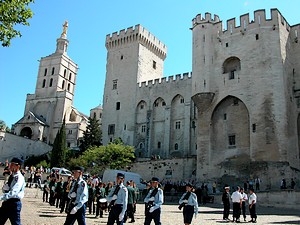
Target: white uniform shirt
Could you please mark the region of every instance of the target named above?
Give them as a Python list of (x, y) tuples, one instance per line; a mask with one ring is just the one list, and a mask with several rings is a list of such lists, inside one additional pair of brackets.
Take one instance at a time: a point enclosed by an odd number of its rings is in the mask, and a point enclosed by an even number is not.
[(255, 193), (253, 193), (249, 195), (249, 205), (253, 203), (251, 202), (254, 201), (253, 205), (254, 203), (255, 205), (257, 201), (257, 197)]
[(240, 200), (244, 199), (243, 198), (242, 194), (240, 192), (237, 191), (233, 192), (233, 193), (231, 197), (233, 203), (240, 203)]
[(4, 195), (0, 196), (0, 199), (5, 201), (9, 199), (15, 198), (16, 199), (21, 199), (24, 197), (25, 181), (24, 176), (22, 175), (20, 171), (19, 171), (11, 176), (13, 176), (13, 179), (9, 187), (9, 189), (7, 193), (4, 193)]
[(243, 196), (242, 201), (244, 201), (248, 200), (247, 194), (246, 193), (242, 193), (242, 198)]

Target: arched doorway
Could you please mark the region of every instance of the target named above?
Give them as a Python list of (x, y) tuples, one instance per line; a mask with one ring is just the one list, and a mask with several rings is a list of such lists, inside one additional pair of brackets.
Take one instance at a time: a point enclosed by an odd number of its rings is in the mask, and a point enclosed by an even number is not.
[(20, 133), (20, 136), (25, 137), (31, 139), (32, 135), (32, 129), (30, 127), (26, 127), (22, 129)]

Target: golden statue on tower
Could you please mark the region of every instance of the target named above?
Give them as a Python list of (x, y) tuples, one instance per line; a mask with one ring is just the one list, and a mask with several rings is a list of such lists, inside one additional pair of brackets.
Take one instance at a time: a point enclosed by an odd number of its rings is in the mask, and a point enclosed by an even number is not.
[(67, 36), (68, 23), (67, 19), (63, 25), (63, 31), (61, 35), (61, 38), (66, 38)]

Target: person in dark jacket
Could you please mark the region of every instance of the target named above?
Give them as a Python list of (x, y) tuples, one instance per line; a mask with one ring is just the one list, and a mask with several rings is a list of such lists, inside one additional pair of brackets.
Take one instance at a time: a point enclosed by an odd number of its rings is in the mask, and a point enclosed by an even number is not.
[(224, 189), (223, 195), (222, 196), (222, 200), (224, 208), (223, 213), (223, 220), (227, 220), (225, 221), (229, 222), (229, 218), (230, 204), (230, 192), (229, 194), (230, 189), (227, 185)]

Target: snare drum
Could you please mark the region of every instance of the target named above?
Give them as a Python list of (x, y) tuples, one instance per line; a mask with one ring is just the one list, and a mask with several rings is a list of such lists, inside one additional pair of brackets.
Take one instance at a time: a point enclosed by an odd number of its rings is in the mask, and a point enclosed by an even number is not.
[(99, 201), (100, 209), (103, 210), (107, 209), (107, 199), (105, 198), (101, 198)]

